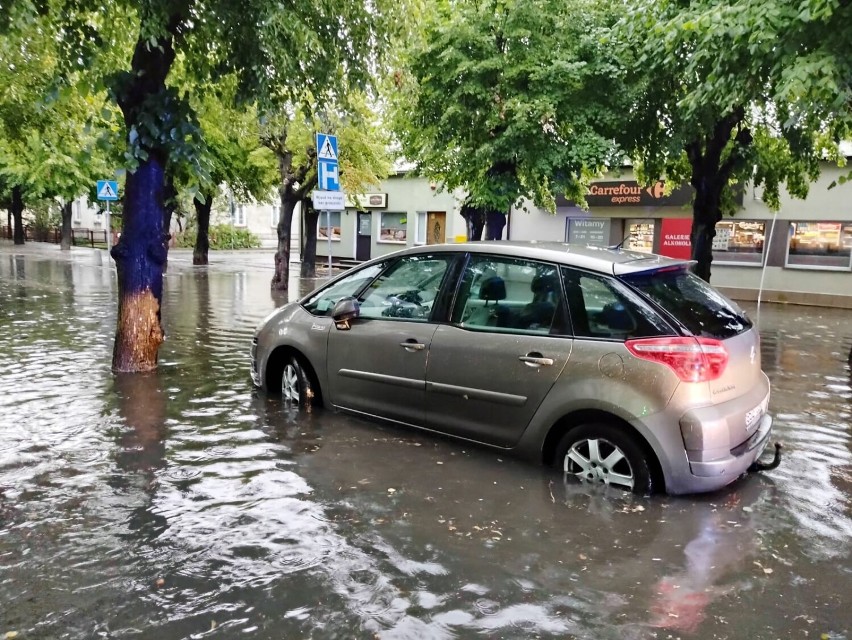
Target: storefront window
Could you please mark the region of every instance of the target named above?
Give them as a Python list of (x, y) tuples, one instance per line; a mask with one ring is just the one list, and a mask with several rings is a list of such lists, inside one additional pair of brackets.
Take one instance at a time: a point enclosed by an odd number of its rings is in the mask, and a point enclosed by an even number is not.
[(380, 233), (379, 242), (391, 242), (404, 244), (407, 240), (407, 213), (382, 212), (380, 220)]
[(852, 265), (852, 223), (830, 222), (790, 222), (787, 266), (821, 269), (837, 269), (848, 270)]
[(713, 261), (722, 263), (748, 265), (761, 265), (763, 261), (766, 223), (761, 221), (742, 221), (724, 220), (716, 223), (716, 234), (713, 240), (712, 248), (713, 252)]
[(335, 212), (322, 212), (319, 214), (318, 227), (318, 240), (329, 240), (329, 226), (331, 230), (331, 241), (340, 241), (341, 235), (341, 212), (337, 211)]
[(628, 250), (649, 253), (653, 253), (654, 229), (654, 220), (642, 219), (628, 219), (626, 222), (625, 234), (627, 237), (623, 246)]

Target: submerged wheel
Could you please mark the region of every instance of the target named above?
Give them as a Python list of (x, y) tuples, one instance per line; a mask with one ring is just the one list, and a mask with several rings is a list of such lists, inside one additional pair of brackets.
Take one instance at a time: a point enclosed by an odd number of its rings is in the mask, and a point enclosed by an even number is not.
[(601, 483), (618, 487), (635, 493), (646, 494), (652, 491), (653, 486), (650, 464), (647, 455), (633, 437), (620, 428), (605, 424), (590, 424), (576, 427), (564, 435), (557, 449), (554, 466), (568, 475), (572, 475), (584, 481)]
[(290, 356), (286, 362), (283, 369), (281, 383), (281, 390), (283, 399), (288, 403), (306, 408), (312, 407), (316, 393), (311, 379), (298, 359), (294, 356)]

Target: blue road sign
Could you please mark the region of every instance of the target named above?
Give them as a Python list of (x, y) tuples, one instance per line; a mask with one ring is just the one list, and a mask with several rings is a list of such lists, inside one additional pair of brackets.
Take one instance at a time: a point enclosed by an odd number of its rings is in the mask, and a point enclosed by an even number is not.
[(97, 180), (97, 200), (116, 201), (119, 199), (117, 181), (105, 180)]
[(318, 172), (318, 189), (324, 191), (340, 191), (339, 176), (338, 153), (337, 139), (336, 136), (322, 133), (316, 133)]

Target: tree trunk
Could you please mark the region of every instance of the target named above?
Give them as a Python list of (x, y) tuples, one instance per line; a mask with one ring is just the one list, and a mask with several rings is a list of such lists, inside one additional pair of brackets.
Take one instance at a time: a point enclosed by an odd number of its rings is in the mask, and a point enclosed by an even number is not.
[(11, 206), (7, 210), (7, 238), (12, 240), (13, 234), (13, 219), (12, 215)]
[(466, 204), (461, 207), (460, 213), (466, 221), (467, 241), (481, 241), (485, 223), (485, 213), (483, 209), (467, 204)]
[(61, 216), (62, 220), (61, 225), (60, 248), (61, 250), (66, 251), (70, 250), (72, 243), (72, 217), (73, 201), (67, 201), (62, 205), (61, 212)]
[(277, 228), (278, 243), (275, 255), (275, 269), (271, 285), (272, 290), (284, 291), (288, 289), (290, 255), (291, 251), (291, 229), (294, 210), (299, 201), (299, 196), (288, 188), (283, 187), (279, 189), (281, 201), (281, 215)]
[[(736, 107), (731, 112), (717, 120), (711, 132), (702, 140), (696, 140), (684, 148), (691, 167), (690, 183), (695, 190), (693, 209), (693, 221), (690, 237), (692, 259), (696, 261), (693, 272), (706, 281), (710, 282), (712, 257), (712, 241), (715, 236), (715, 226), (722, 218), (722, 194), (731, 176), (747, 162), (745, 151), (753, 142), (749, 128), (744, 126), (745, 107)], [(731, 142), (735, 143), (728, 150), (727, 157), (723, 157), (726, 148)]]
[(23, 245), (25, 242), (25, 236), (23, 226), (23, 221), (22, 217), (24, 206), (21, 187), (16, 185), (12, 190), (12, 196), (11, 211), (14, 222), (14, 245)]
[(313, 208), (312, 200), (306, 198), (303, 202), (304, 234), (304, 250), (302, 259), (300, 276), (312, 278), (316, 277), (317, 228), (319, 217), (319, 211)]
[(193, 252), (193, 265), (208, 265), (209, 241), (209, 232), (210, 214), (212, 207), (213, 195), (207, 193), (204, 204), (197, 199), (193, 200), (196, 213), (197, 231), (196, 241)]
[[(117, 266), (119, 304), (112, 367), (114, 372), (141, 372), (154, 370), (157, 365), (158, 350), (164, 338), (161, 320), (163, 273), (168, 251), (168, 233), (164, 226), (167, 216), (165, 205), (166, 191), (166, 150), (157, 146), (142, 146), (147, 156), (132, 173), (128, 173), (125, 190), (121, 238), (110, 252)], [(151, 107), (161, 102), (166, 94), (166, 80), (176, 54), (173, 44), (174, 35), (180, 32), (185, 12), (190, 11), (187, 3), (170, 4), (171, 13), (166, 18), (164, 31), (153, 46), (145, 31), (148, 24), (143, 20), (142, 33), (136, 43), (131, 63), (131, 73), (122, 75), (113, 89), (122, 112), (128, 137), (141, 121), (152, 118)]]
[(716, 180), (706, 177), (699, 181), (699, 186), (696, 191), (693, 207), (693, 222), (690, 236), (691, 248), (691, 259), (697, 261), (692, 272), (709, 283), (711, 276), (712, 252), (712, 241), (716, 234), (716, 224), (720, 221), (722, 216), (720, 208), (721, 198), (721, 190)]
[(503, 230), (506, 224), (506, 215), (502, 212), (494, 210), (488, 210), (486, 213), (486, 218), (487, 240), (502, 240)]
[(128, 174), (125, 191), (125, 203), (121, 238), (111, 252), (117, 266), (119, 305), (112, 369), (116, 372), (141, 372), (156, 369), (158, 349), (164, 338), (161, 321), (163, 270), (167, 255), (163, 226), (164, 162), (153, 153), (134, 173)]

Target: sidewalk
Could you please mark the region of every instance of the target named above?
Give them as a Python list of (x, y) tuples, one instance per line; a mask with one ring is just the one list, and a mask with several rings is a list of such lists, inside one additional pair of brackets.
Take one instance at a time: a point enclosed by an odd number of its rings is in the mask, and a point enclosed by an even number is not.
[[(54, 260), (75, 262), (92, 266), (110, 267), (114, 264), (107, 251), (103, 249), (75, 246), (66, 251), (61, 250), (58, 244), (35, 242), (28, 242), (23, 245), (16, 245), (10, 240), (3, 238), (0, 242), (0, 254), (28, 256), (41, 256)], [(271, 273), (275, 267), (275, 249), (243, 249), (245, 250), (210, 251), (208, 255), (209, 263), (206, 267), (221, 270), (228, 270), (249, 268), (253, 270), (267, 270)], [(168, 255), (168, 271), (206, 268), (203, 266), (192, 265), (192, 249), (171, 248)], [(300, 263), (298, 254), (291, 254), (290, 267), (292, 276), (294, 269), (297, 274)], [(317, 263), (317, 273), (325, 275), (326, 265)]]

